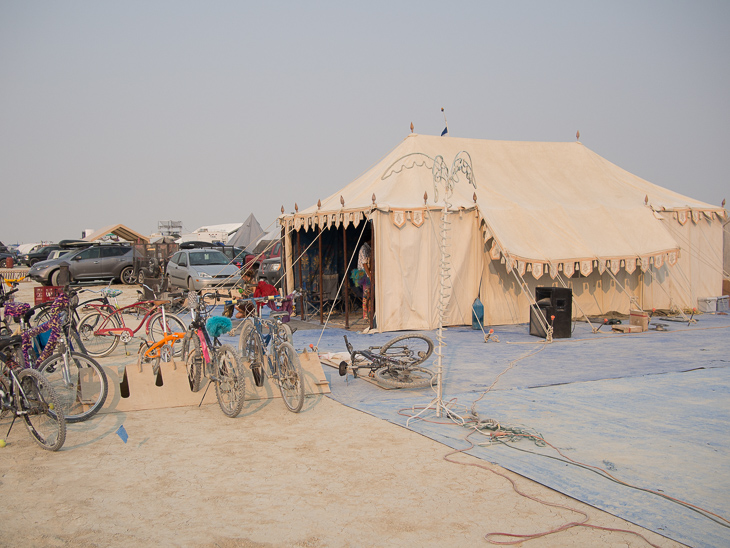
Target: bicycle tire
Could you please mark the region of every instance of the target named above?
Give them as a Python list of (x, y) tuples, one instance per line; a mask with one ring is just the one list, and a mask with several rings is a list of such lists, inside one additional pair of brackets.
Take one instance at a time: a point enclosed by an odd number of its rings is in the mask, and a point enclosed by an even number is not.
[[(0, 388), (5, 396), (7, 402), (9, 397), (10, 391), (10, 381), (4, 375), (0, 375)], [(5, 406), (4, 402), (0, 401), (0, 419), (2, 419), (7, 415), (11, 408)]]
[[(103, 406), (108, 396), (108, 378), (103, 368), (90, 356), (76, 352), (71, 352), (67, 354), (61, 353), (55, 354), (46, 359), (37, 369), (49, 380), (59, 400), (67, 423), (73, 423), (87, 420), (97, 414)], [(64, 367), (66, 358), (68, 360), (70, 385), (64, 377)]]
[(248, 362), (255, 385), (259, 387), (263, 386), (265, 375), (263, 360), (263, 345), (260, 336), (255, 327), (253, 320), (250, 318), (244, 321), (244, 325), (239, 338), (239, 353), (243, 361)]
[[(196, 332), (192, 332), (187, 335), (183, 342), (183, 354), (185, 361), (189, 384), (192, 392), (196, 392), (200, 391), (201, 387), (203, 360), (202, 350)], [(192, 350), (189, 352), (189, 340), (193, 340)]]
[[(152, 341), (156, 342), (164, 338), (165, 329), (163, 325), (162, 314), (158, 313), (150, 318), (148, 325), (148, 333)], [(174, 315), (166, 312), (165, 317), (167, 324), (167, 333), (179, 333), (186, 332), (187, 327), (181, 319)], [(173, 357), (177, 358), (182, 355), (182, 345), (178, 344), (176, 339), (173, 343)]]
[(225, 415), (231, 418), (235, 418), (242, 410), (245, 398), (245, 378), (243, 374), (243, 369), (239, 359), (239, 356), (233, 346), (226, 344), (216, 349), (216, 369), (217, 371), (215, 385), (218, 402), (221, 409)]
[(290, 343), (286, 342), (281, 344), (277, 352), (278, 362), (277, 366), (278, 370), (278, 384), (285, 404), (290, 411), (297, 413), (301, 410), (304, 402), (304, 389), (303, 376), (299, 358), (293, 346)]
[(284, 340), (293, 346), (293, 335), (290, 327), (286, 323), (282, 323), (279, 327), (279, 331), (283, 331), (284, 335)]
[(380, 368), (375, 371), (376, 381), (385, 386), (393, 388), (419, 388), (431, 386), (432, 380), (435, 374), (428, 369), (416, 366), (412, 366), (408, 368), (401, 370), (384, 367)]
[[(430, 357), (434, 349), (433, 341), (429, 338), (418, 334), (407, 334), (394, 338), (380, 348), (380, 354), (388, 356), (388, 358), (397, 360), (401, 365), (408, 366), (414, 366), (422, 363)], [(408, 345), (416, 347), (414, 351)]]
[(33, 440), (44, 449), (50, 451), (57, 451), (64, 445), (66, 436), (66, 422), (57, 395), (46, 378), (37, 371), (30, 369), (24, 369), (18, 375), (18, 380), (26, 395), (26, 399), (16, 393), (16, 410), (22, 413), (27, 428)]
[(88, 355), (94, 358), (98, 358), (107, 356), (115, 350), (119, 342), (119, 337), (112, 334), (106, 334), (96, 335), (94, 332), (103, 324), (105, 328), (116, 329), (122, 327), (116, 315), (106, 315), (99, 311), (93, 311), (82, 318), (79, 322), (77, 328), (77, 332)]

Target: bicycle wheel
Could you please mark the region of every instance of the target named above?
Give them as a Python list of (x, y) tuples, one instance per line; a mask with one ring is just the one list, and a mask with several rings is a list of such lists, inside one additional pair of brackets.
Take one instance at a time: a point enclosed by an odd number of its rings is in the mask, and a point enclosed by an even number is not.
[(288, 324), (282, 323), (278, 328), (278, 336), (283, 340), (288, 343), (293, 345), (293, 335), (291, 329)]
[(0, 375), (0, 389), (3, 393), (2, 400), (0, 400), (0, 420), (6, 416), (10, 409), (7, 405), (9, 403), (10, 385), (10, 381), (4, 375)]
[(231, 345), (226, 344), (219, 347), (216, 351), (216, 358), (217, 370), (215, 383), (216, 393), (219, 405), (224, 414), (234, 419), (240, 412), (243, 406), (245, 395), (245, 380), (242, 367), (239, 360), (239, 356)]
[(303, 405), (304, 399), (304, 392), (303, 377), (299, 358), (293, 346), (289, 343), (281, 343), (277, 353), (278, 365), (278, 383), (284, 402), (289, 410), (296, 413), (300, 411)]
[(108, 395), (108, 380), (106, 374), (101, 366), (89, 356), (75, 352), (54, 354), (45, 360), (38, 369), (48, 380), (55, 391), (67, 422), (72, 423), (83, 421), (93, 417), (103, 407)]
[(46, 378), (37, 371), (30, 369), (24, 369), (18, 375), (18, 380), (25, 395), (16, 394), (16, 407), (22, 414), (32, 439), (44, 449), (51, 451), (56, 451), (62, 447), (65, 441), (66, 433), (66, 424), (61, 405), (55, 392)]
[[(161, 313), (155, 314), (149, 321), (148, 328), (148, 332), (152, 341), (156, 342), (164, 338), (165, 333), (179, 333), (184, 332), (188, 329), (185, 324), (178, 317), (173, 314), (168, 314), (166, 311), (165, 317), (167, 325), (163, 325), (163, 318)], [(173, 357), (177, 358), (182, 355), (182, 346), (177, 340), (173, 342)]]
[(244, 321), (244, 325), (239, 338), (239, 353), (243, 361), (248, 362), (250, 368), (252, 373), (255, 385), (259, 387), (263, 386), (265, 374), (263, 364), (263, 347), (262, 342), (254, 324), (253, 320), (250, 318)]
[(201, 385), (203, 362), (203, 356), (199, 339), (196, 332), (192, 332), (187, 334), (183, 342), (183, 355), (185, 360), (187, 373), (190, 386), (192, 392), (197, 392), (201, 389)]
[(434, 349), (434, 345), (431, 339), (422, 335), (413, 334), (399, 336), (393, 339), (380, 348), (380, 355), (388, 355), (388, 358), (396, 360), (402, 365), (407, 366), (411, 366), (420, 364), (430, 357)]
[(113, 334), (95, 334), (95, 332), (103, 326), (104, 329), (117, 329), (121, 327), (119, 320), (115, 315), (109, 316), (99, 311), (94, 311), (82, 317), (77, 327), (77, 331), (88, 355), (95, 358), (107, 356), (112, 353), (119, 343), (119, 337)]
[(380, 368), (375, 371), (375, 376), (377, 381), (385, 386), (396, 388), (418, 388), (430, 386), (434, 375), (433, 371), (417, 366), (412, 366), (405, 369), (389, 369), (385, 367)]

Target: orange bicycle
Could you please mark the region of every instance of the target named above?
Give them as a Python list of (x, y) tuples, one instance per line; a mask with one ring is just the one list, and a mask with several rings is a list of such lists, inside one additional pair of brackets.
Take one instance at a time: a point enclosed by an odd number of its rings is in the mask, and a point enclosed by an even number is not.
[[(159, 372), (160, 362), (168, 363), (174, 360), (174, 356), (179, 355), (182, 347), (182, 343), (175, 349), (176, 343), (185, 339), (186, 331), (180, 332), (165, 332), (163, 338), (155, 342), (144, 339), (140, 344), (137, 364), (141, 373), (142, 371), (142, 364), (153, 362), (153, 373), (156, 377)], [(170, 326), (167, 321), (164, 306), (162, 309), (163, 326)]]

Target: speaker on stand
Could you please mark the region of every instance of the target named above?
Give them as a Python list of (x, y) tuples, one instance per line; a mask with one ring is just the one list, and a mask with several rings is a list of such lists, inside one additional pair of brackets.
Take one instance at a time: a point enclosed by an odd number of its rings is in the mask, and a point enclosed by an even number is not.
[[(535, 287), (535, 298), (539, 311), (530, 306), (530, 334), (544, 339), (548, 336), (542, 323), (553, 326), (553, 339), (571, 337), (572, 304), (572, 292), (570, 288), (546, 287)], [(538, 318), (540, 313), (543, 318)]]

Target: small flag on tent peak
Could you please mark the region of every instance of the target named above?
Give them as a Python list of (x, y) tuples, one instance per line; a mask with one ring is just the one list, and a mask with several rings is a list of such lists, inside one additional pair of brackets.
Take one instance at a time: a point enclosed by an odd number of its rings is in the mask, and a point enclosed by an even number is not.
[(121, 438), (124, 443), (127, 443), (128, 439), (128, 435), (123, 425), (120, 425), (118, 429), (116, 431), (117, 435)]
[(445, 127), (441, 134), (441, 136), (447, 135), (448, 133), (448, 127)]

